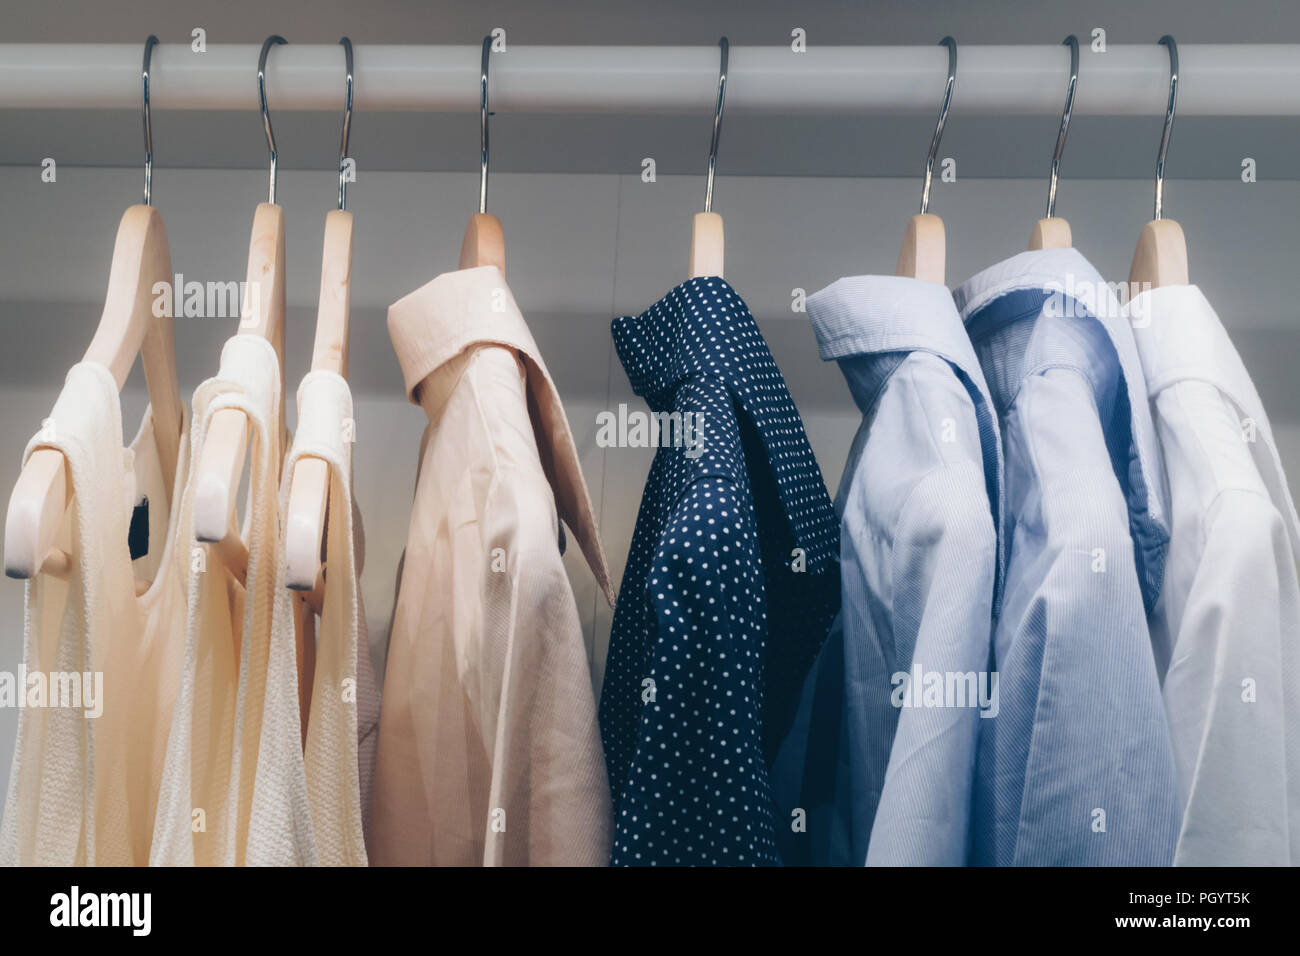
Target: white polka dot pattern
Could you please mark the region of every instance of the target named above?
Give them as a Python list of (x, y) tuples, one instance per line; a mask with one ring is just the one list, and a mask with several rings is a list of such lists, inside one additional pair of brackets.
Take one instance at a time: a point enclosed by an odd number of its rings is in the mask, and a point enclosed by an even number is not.
[[(692, 412), (703, 425), (703, 453), (692, 459), (682, 447), (660, 447), (648, 477), (613, 624), (599, 716), (616, 814), (612, 863), (616, 865), (779, 864), (767, 764), (793, 712), (801, 683), (825, 637), (839, 603), (838, 522), (788, 389), (746, 305), (724, 280), (713, 276), (684, 282), (642, 316), (616, 319), (611, 330), (632, 386), (655, 411)], [(792, 566), (795, 549), (804, 556)]]

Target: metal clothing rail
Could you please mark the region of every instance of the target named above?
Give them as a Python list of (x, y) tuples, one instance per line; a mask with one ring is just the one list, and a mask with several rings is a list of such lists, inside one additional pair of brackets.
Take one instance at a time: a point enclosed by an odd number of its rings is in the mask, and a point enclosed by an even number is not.
[[(493, 110), (497, 112), (582, 113), (709, 113), (717, 87), (717, 46), (704, 41), (699, 46), (509, 46), (492, 57)], [(727, 107), (729, 113), (790, 114), (933, 113), (944, 89), (947, 52), (938, 46), (812, 46), (799, 54), (786, 47), (732, 47)], [(0, 108), (140, 108), (141, 44), (0, 44)], [(1181, 44), (1180, 115), (1300, 115), (1300, 44)], [(355, 101), (357, 110), (478, 111), (480, 46), (361, 45), (355, 48)], [(1062, 85), (1070, 67), (1069, 51), (1056, 40), (1039, 46), (960, 46), (953, 114), (1059, 114)], [(212, 45), (199, 54), (186, 43), (160, 43), (153, 52), (151, 95), (154, 109), (257, 109), (257, 45)], [(1075, 113), (1101, 115), (1155, 115), (1164, 111), (1169, 79), (1169, 55), (1153, 38), (1149, 45), (1111, 45), (1105, 53), (1091, 52), (1084, 38)], [(337, 110), (341, 103), (343, 52), (338, 45), (293, 45), (291, 36), (268, 66), (267, 82), (277, 110)]]

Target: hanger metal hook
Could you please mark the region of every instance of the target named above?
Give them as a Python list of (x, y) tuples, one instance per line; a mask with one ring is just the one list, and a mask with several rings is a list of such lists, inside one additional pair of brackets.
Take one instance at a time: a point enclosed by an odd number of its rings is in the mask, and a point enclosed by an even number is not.
[(1077, 36), (1071, 34), (1063, 41), (1063, 45), (1069, 45), (1071, 61), (1067, 95), (1052, 159), (1049, 192), (1045, 218), (1053, 218), (1055, 210), (1060, 162), (1063, 152), (1071, 118), (1079, 70), (1079, 45)]
[(142, 69), (143, 95), (142, 102), (143, 124), (145, 152), (145, 167), (143, 197), (144, 205), (151, 206), (153, 153), (150, 102), (150, 74), (152, 50), (159, 42), (157, 36), (150, 34), (145, 41)]
[(489, 82), (489, 63), (491, 52), (492, 37), (489, 35), (484, 37), (482, 44), (480, 79), (481, 148), (481, 168), (479, 210), (480, 215), (486, 213), (487, 190), (489, 165)]
[(353, 83), (354, 79), (353, 62), (353, 49), (350, 39), (344, 35), (339, 42), (344, 48), (346, 71), (346, 92), (345, 111), (340, 148), (338, 194), (338, 210), (346, 210), (346, 170), (353, 103)]
[(288, 43), (285, 39), (278, 35), (272, 35), (265, 40), (261, 48), (258, 66), (258, 91), (262, 120), (270, 154), (269, 193), (269, 202), (274, 205), (276, 201), (277, 171), (278, 155), (267, 102), (265, 86), (265, 71), (269, 53), (272, 46)]
[(1157, 160), (1154, 208), (1154, 220), (1161, 220), (1163, 211), (1164, 175), (1165, 161), (1176, 108), (1179, 64), (1176, 42), (1173, 36), (1166, 34), (1160, 38), (1159, 43), (1167, 47), (1170, 61), (1170, 78), (1169, 91), (1164, 123)]
[(947, 47), (949, 56), (946, 87), (938, 120), (927, 157), (920, 210), (921, 215), (927, 214), (928, 209), (933, 170), (955, 85), (957, 61), (957, 44), (953, 37), (947, 35), (938, 43)]
[(714, 117), (709, 156), (704, 212), (711, 212), (716, 163), (724, 108), (729, 56), (729, 41), (725, 35), (719, 39), (720, 57), (720, 66)]

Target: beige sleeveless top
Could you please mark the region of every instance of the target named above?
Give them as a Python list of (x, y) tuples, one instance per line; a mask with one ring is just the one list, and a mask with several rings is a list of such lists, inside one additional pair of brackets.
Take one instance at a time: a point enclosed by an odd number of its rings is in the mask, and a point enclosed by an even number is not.
[[(149, 410), (131, 447), (123, 449), (119, 395), (110, 371), (96, 362), (74, 365), (49, 418), (27, 447), (25, 458), (41, 446), (60, 450), (68, 462), (74, 494), (55, 541), (73, 559), (67, 577), (41, 573), (27, 583), (22, 680), (16, 691), (24, 696), (0, 838), (0, 863), (11, 865), (134, 865), (148, 862), (165, 748), (178, 681), (185, 620), (184, 557), (175, 544), (180, 514), (169, 503)], [(185, 422), (172, 503), (181, 496), (188, 456), (188, 426)], [(127, 540), (132, 512), (141, 512), (137, 540), (146, 550), (133, 564)], [(137, 598), (135, 580), (151, 582)]]
[(242, 537), (250, 551), (245, 585), (241, 585), (212, 548), (196, 541), (189, 512), (194, 489), (188, 486), (183, 497), (184, 536), (190, 556), (187, 572), (187, 627), (179, 690), (169, 736), (150, 861), (154, 865), (242, 865), (245, 859), (266, 688), (274, 587), (278, 508), (277, 489), (281, 455), (280, 437), (274, 432), (281, 392), (278, 359), (269, 341), (253, 335), (235, 335), (224, 345), (219, 374), (200, 385), (194, 394), (191, 474), (213, 415), (222, 408), (239, 408), (248, 415), (251, 433), (249, 495)]
[[(259, 865), (367, 865), (363, 825), (359, 736), (372, 740), (377, 708), (359, 591), (355, 553), (351, 483), (351, 444), (354, 438), (351, 393), (345, 380), (330, 371), (313, 371), (304, 378), (298, 391), (298, 428), (284, 468), (280, 497), (281, 513), (287, 509), (293, 465), (306, 454), (324, 460), (330, 467), (323, 592), (316, 632), (305, 745), (302, 739), (295, 629), (299, 597), (285, 587), (286, 565), (284, 546), (280, 542), (263, 722), (247, 862)], [(359, 718), (359, 704), (367, 712)]]

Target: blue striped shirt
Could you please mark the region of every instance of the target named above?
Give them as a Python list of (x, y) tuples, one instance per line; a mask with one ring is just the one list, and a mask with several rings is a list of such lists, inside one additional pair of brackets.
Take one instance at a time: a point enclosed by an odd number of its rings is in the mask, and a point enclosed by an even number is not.
[(806, 689), (797, 724), (777, 763), (776, 791), (781, 804), (808, 812), (807, 833), (783, 837), (783, 851), (792, 862), (824, 864), (954, 865), (969, 859), (971, 795), (980, 716), (996, 714), (996, 698), (988, 697), (990, 640), (1000, 574), (1001, 470), (997, 421), (981, 370), (947, 288), (922, 280), (889, 276), (843, 278), (807, 299), (821, 359), (838, 362), (863, 417), (849, 455), (835, 504), (841, 519), (842, 613)]
[(1133, 333), (1113, 293), (1079, 252), (1068, 249), (1025, 252), (975, 276), (954, 293), (1000, 418), (1004, 449), (1008, 555), (1002, 610), (994, 635), (994, 662), (1000, 676), (1000, 713), (981, 723), (974, 792), (973, 863), (1000, 865), (1168, 865), (1172, 859), (1180, 818), (1173, 758), (1147, 623), (1160, 591), (1167, 534), (1162, 468)]

